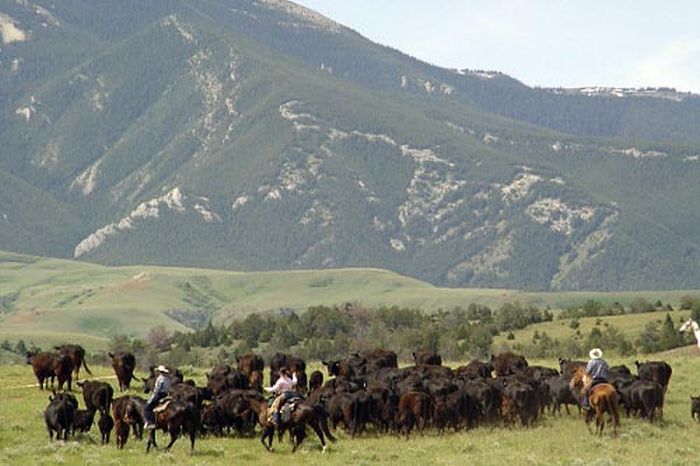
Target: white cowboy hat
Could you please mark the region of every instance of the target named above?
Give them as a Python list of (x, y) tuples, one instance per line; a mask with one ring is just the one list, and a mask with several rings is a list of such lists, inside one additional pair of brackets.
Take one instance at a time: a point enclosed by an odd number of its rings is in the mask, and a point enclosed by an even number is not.
[(159, 365), (156, 369), (157, 371), (162, 373), (166, 373), (166, 374), (170, 372), (164, 365)]
[(603, 353), (601, 349), (597, 348), (593, 348), (589, 353), (590, 358), (593, 359), (600, 359), (603, 357)]

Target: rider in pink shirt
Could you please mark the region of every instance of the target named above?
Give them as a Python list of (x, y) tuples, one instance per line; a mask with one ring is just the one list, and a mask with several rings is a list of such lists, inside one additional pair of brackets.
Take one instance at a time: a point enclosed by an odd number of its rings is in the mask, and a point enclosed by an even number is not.
[(271, 406), (269, 420), (276, 425), (279, 424), (280, 418), (280, 408), (286, 401), (294, 396), (294, 390), (297, 384), (297, 377), (296, 372), (290, 377), (288, 369), (284, 368), (280, 370), (280, 377), (272, 387), (264, 387), (264, 390), (268, 392), (274, 393), (276, 397)]

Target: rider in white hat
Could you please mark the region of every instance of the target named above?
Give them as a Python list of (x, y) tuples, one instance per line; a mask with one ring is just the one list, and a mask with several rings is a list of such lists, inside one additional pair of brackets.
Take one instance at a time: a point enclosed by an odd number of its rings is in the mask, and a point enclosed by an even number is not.
[(158, 404), (168, 393), (172, 385), (172, 380), (169, 375), (170, 371), (163, 365), (159, 365), (154, 369), (158, 373), (152, 393), (146, 403), (144, 410), (145, 423), (144, 428), (147, 429), (155, 429), (155, 416), (153, 410)]
[(589, 381), (584, 388), (583, 407), (584, 413), (587, 413), (589, 406), (589, 394), (592, 387), (602, 383), (607, 383), (608, 375), (608, 366), (606, 362), (603, 358), (603, 351), (599, 348), (595, 348), (589, 351), (589, 355), (590, 359), (586, 366), (585, 373), (588, 377)]

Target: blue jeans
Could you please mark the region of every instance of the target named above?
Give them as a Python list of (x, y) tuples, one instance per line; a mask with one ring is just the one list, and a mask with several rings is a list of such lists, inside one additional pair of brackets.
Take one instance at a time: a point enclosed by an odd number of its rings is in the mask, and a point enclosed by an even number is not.
[(153, 411), (155, 407), (159, 404), (160, 400), (166, 395), (153, 395), (147, 402), (144, 407), (144, 414), (145, 422), (149, 424), (155, 424), (155, 415)]

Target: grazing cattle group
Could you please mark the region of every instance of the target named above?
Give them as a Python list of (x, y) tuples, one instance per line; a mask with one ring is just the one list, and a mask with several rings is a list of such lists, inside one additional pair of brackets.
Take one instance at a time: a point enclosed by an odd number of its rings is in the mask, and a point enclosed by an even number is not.
[[(546, 413), (561, 415), (561, 405), (569, 415), (571, 405), (579, 409), (585, 361), (559, 360), (559, 369), (530, 365), (523, 356), (508, 352), (492, 356), (486, 362), (475, 360), (453, 369), (442, 365), (442, 357), (434, 352), (413, 352), (414, 365), (399, 368), (397, 355), (391, 351), (378, 349), (353, 354), (343, 359), (322, 362), (327, 368), (327, 378), (318, 369), (306, 377), (306, 361), (293, 355), (277, 353), (267, 363), (273, 382), (283, 367), (297, 375), (299, 397), (292, 399), (282, 411), (281, 421), (275, 425), (268, 419), (269, 404), (263, 392), (264, 359), (254, 353), (236, 357), (236, 366), (218, 365), (206, 374), (206, 386), (198, 386), (177, 368), (168, 367), (172, 384), (166, 404), (156, 411), (156, 427), (171, 436), (166, 451), (181, 436), (188, 436), (193, 450), (198, 435), (253, 435), (258, 425), (262, 432), (261, 443), (271, 451), (275, 432), (290, 432), (295, 451), (307, 435), (307, 426), (318, 438), (324, 449), (327, 440), (336, 441), (331, 429), (343, 428), (352, 437), (370, 431), (408, 436), (434, 426), (439, 433), (469, 429), (479, 425), (530, 426)], [(103, 444), (107, 444), (114, 429), (117, 448), (123, 448), (131, 436), (143, 440), (145, 399), (136, 395), (124, 395), (115, 399), (113, 387), (105, 381), (85, 380), (76, 382), (82, 393), (84, 408), (79, 408), (77, 398), (71, 394), (73, 373), (77, 377), (81, 366), (89, 373), (83, 349), (75, 344), (56, 347), (57, 352), (27, 352), (27, 358), (42, 389), (57, 382), (44, 415), (49, 437), (66, 440), (71, 434), (89, 432), (96, 418)], [(672, 373), (670, 365), (662, 361), (636, 362), (637, 376), (625, 366), (611, 366), (608, 383), (596, 387), (589, 395), (598, 433), (602, 433), (606, 415), (611, 416), (615, 431), (619, 425), (618, 407), (628, 416), (636, 416), (651, 422), (663, 418), (664, 399)], [(130, 389), (136, 367), (136, 358), (130, 353), (109, 353), (120, 391)], [(153, 390), (156, 375), (152, 366), (148, 377), (142, 378), (144, 394)], [(700, 398), (691, 397), (691, 415), (700, 421)], [(147, 451), (156, 445), (156, 430), (147, 435)]]

